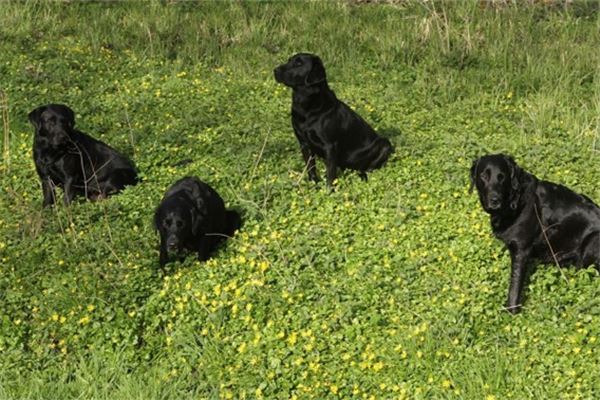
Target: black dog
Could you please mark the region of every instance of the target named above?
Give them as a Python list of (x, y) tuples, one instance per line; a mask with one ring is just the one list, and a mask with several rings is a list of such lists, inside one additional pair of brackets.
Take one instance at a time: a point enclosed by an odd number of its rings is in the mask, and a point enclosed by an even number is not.
[(106, 197), (111, 194), (119, 192), (127, 185), (135, 185), (137, 181), (137, 173), (132, 163), (111, 147), (75, 129), (74, 113), (68, 106), (56, 104), (51, 104), (34, 109), (29, 115), (29, 119), (35, 128), (33, 151), (35, 165), (42, 184), (44, 207), (55, 203), (55, 190), (56, 186), (62, 187), (64, 192), (64, 203), (69, 204), (76, 195), (83, 195), (87, 198), (94, 200)]
[(161, 240), (160, 247), (160, 264), (162, 268), (169, 260), (171, 254), (178, 255), (185, 250), (197, 252), (200, 261), (207, 260), (218, 244), (228, 237), (232, 236), (241, 224), (240, 215), (235, 211), (225, 209), (224, 202), (217, 192), (205, 183), (194, 177), (186, 177), (179, 180), (171, 186), (164, 196), (155, 213), (154, 220), (155, 227), (159, 231)]
[(318, 181), (315, 163), (315, 155), (325, 159), (327, 172), (327, 182), (330, 187), (337, 175), (337, 168), (358, 170), (362, 179), (366, 180), (368, 171), (382, 167), (394, 149), (388, 139), (379, 136), (362, 118), (336, 97), (334, 92), (329, 88), (324, 67), (319, 57), (311, 54), (299, 53), (290, 58), (287, 63), (279, 66), (274, 71), (276, 81), (293, 88), (292, 107), (292, 126), (299, 142), (310, 180)]
[(512, 264), (509, 293), (506, 308), (513, 313), (518, 312), (521, 306), (521, 292), (528, 270), (534, 260), (562, 265), (572, 265), (579, 268), (594, 265), (600, 269), (600, 208), (586, 196), (578, 194), (563, 186), (549, 182), (540, 180), (518, 167), (511, 157), (501, 154), (484, 156), (474, 161), (471, 170), (471, 183), (476, 186), (481, 204), (485, 211), (490, 214), (493, 234), (504, 242), (510, 252)]

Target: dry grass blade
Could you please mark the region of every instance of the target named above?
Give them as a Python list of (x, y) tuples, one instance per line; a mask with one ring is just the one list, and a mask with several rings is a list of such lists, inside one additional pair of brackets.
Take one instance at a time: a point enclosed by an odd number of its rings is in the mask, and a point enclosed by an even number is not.
[(8, 98), (4, 91), (0, 90), (0, 107), (2, 116), (3, 128), (3, 159), (4, 163), (7, 168), (10, 166), (10, 133), (8, 107)]

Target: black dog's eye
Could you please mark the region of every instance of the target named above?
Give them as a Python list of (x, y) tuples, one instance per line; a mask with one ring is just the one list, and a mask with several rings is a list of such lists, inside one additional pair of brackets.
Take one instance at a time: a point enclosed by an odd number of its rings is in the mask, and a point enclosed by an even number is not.
[(183, 226), (183, 222), (180, 220), (179, 219), (176, 223), (176, 226), (180, 228)]
[(497, 179), (500, 183), (504, 181), (505, 177), (505, 175), (501, 173), (500, 173), (497, 175)]
[(294, 60), (294, 61), (293, 65), (296, 66), (301, 66), (303, 64), (302, 60), (298, 58), (299, 59)]
[(166, 218), (164, 222), (166, 226), (170, 226), (172, 224), (172, 220), (170, 218)]
[(483, 171), (480, 175), (480, 179), (486, 182), (489, 180), (489, 175), (488, 171)]

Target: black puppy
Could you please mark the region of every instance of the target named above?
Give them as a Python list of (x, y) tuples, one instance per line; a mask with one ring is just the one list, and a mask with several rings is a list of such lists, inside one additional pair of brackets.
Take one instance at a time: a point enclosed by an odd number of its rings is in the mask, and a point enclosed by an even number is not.
[(318, 181), (315, 163), (315, 155), (325, 159), (327, 174), (327, 182), (330, 187), (337, 175), (337, 168), (358, 170), (362, 179), (367, 180), (366, 172), (382, 167), (394, 149), (388, 139), (379, 136), (362, 118), (336, 97), (335, 93), (329, 88), (324, 67), (319, 57), (313, 54), (299, 53), (290, 58), (287, 63), (277, 67), (274, 71), (276, 81), (292, 88), (292, 126), (299, 142), (310, 180)]
[(512, 264), (509, 293), (506, 308), (513, 313), (518, 312), (521, 306), (521, 294), (528, 267), (536, 260), (546, 263), (584, 267), (595, 264), (600, 269), (600, 208), (586, 196), (578, 194), (563, 186), (538, 179), (520, 168), (511, 157), (501, 154), (484, 156), (474, 161), (470, 172), (472, 185), (476, 186), (481, 204), (485, 211), (490, 214), (493, 234), (504, 242), (510, 252)]
[(185, 177), (174, 183), (165, 194), (155, 213), (154, 222), (156, 228), (160, 234), (160, 264), (162, 268), (169, 260), (170, 255), (179, 255), (185, 250), (197, 252), (200, 261), (207, 260), (218, 244), (228, 237), (232, 236), (241, 224), (240, 215), (235, 211), (225, 209), (224, 202), (217, 192), (205, 183), (194, 177)]
[(29, 115), (29, 119), (35, 128), (33, 151), (35, 165), (42, 184), (44, 207), (55, 203), (55, 187), (61, 187), (64, 191), (64, 203), (69, 204), (76, 195), (83, 195), (87, 198), (94, 200), (99, 199), (120, 191), (127, 185), (134, 185), (138, 182), (136, 170), (131, 162), (111, 147), (75, 129), (74, 113), (67, 105), (49, 104), (35, 109)]

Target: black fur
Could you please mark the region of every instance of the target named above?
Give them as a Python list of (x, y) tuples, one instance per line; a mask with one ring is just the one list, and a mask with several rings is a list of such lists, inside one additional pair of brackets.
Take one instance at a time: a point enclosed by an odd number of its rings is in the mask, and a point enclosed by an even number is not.
[(43, 207), (54, 204), (56, 195), (55, 190), (57, 186), (62, 188), (64, 192), (63, 202), (68, 205), (76, 195), (82, 195), (89, 199), (96, 200), (118, 192), (128, 185), (134, 185), (138, 182), (136, 169), (130, 161), (109, 146), (75, 129), (74, 113), (68, 106), (57, 104), (50, 104), (35, 109), (29, 115), (29, 119), (35, 128), (33, 153), (36, 169), (41, 181), (43, 193)]
[(520, 168), (511, 157), (501, 154), (484, 156), (474, 161), (471, 168), (471, 182), (477, 189), (481, 205), (491, 217), (491, 224), (494, 235), (504, 242), (510, 252), (512, 263), (510, 285), (506, 307), (512, 313), (518, 312), (522, 304), (522, 291), (529, 269), (535, 260), (545, 263), (557, 263), (561, 266), (571, 265), (579, 268), (594, 265), (600, 268), (600, 208), (586, 196), (578, 194), (564, 186), (541, 180)]
[(337, 176), (337, 168), (357, 170), (362, 178), (366, 180), (368, 171), (382, 167), (394, 150), (388, 139), (381, 137), (357, 114), (344, 103), (338, 99), (328, 85), (325, 70), (319, 57), (313, 54), (299, 53), (290, 58), (287, 63), (281, 65), (274, 70), (275, 80), (293, 89), (292, 104), (292, 126), (299, 142), (310, 180), (318, 181), (315, 162), (315, 155), (325, 159), (327, 174), (327, 182), (330, 187)]
[(181, 255), (185, 250), (197, 253), (198, 259), (202, 261), (207, 260), (218, 245), (228, 237), (232, 237), (234, 233), (241, 225), (241, 217), (235, 210), (226, 210), (222, 199), (217, 192), (205, 183), (194, 177), (186, 177), (177, 181), (169, 188), (155, 212), (154, 224), (160, 235), (160, 265), (163, 266), (168, 262), (172, 255)]

